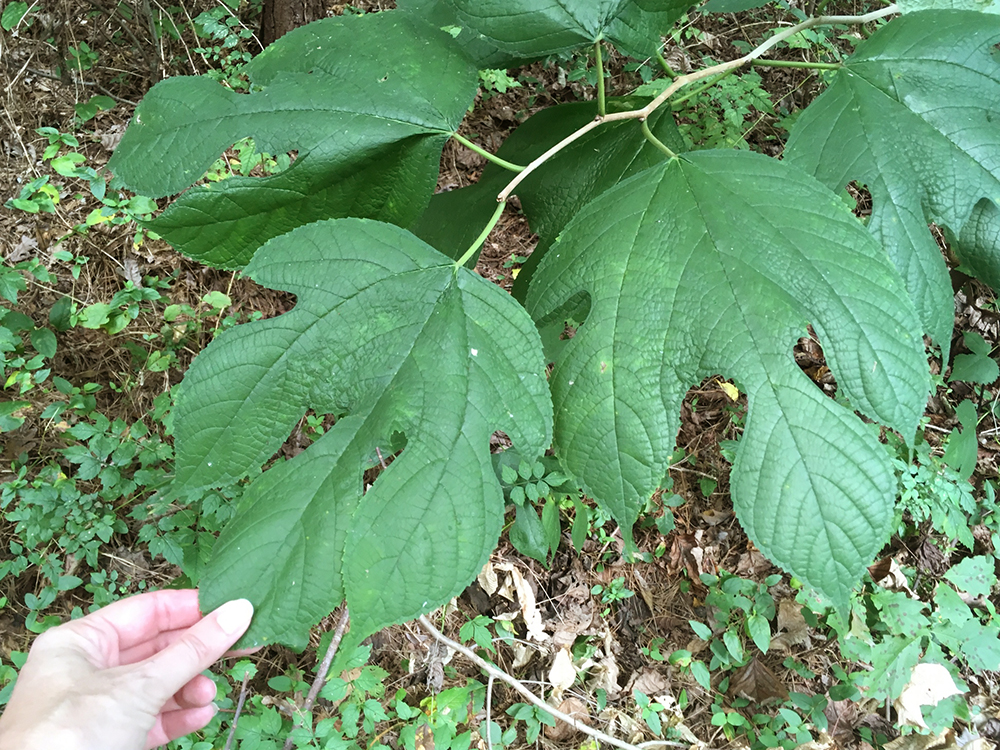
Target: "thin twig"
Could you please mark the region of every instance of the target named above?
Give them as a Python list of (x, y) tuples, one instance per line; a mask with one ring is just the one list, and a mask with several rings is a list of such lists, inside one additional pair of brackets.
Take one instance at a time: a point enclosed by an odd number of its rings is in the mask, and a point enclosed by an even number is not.
[(326, 677), (348, 626), (349, 618), (349, 611), (345, 604), (333, 636), (326, 653), (318, 669), (317, 674), (292, 730), (289, 734), (282, 750), (291, 750), (293, 743), (293, 732), (301, 726), (303, 717), (311, 710), (322, 687), (325, 683)]
[(597, 92), (598, 114), (603, 117), (606, 113), (605, 83), (604, 76), (604, 69), (602, 57), (602, 43), (599, 38), (594, 44), (595, 60), (595, 64), (597, 71)]
[(246, 698), (249, 675), (249, 669), (244, 674), (242, 681), (241, 689), (228, 736), (223, 750), (230, 750), (234, 739), (239, 718)]
[[(551, 706), (527, 689), (520, 681), (481, 658), (475, 652), (461, 644), (448, 638), (432, 625), (425, 615), (418, 619), (424, 628), (434, 639), (465, 656), (490, 675), (505, 682), (532, 704), (555, 718), (568, 724), (575, 729), (596, 739), (624, 750), (639, 750), (638, 746), (625, 742), (594, 728)], [(686, 743), (663, 741), (659, 744), (672, 747), (688, 747)], [(486, 729), (489, 733), (489, 724)]]
[(486, 722), (487, 742), (488, 750), (493, 750), (491, 718), (492, 698), (493, 685), (495, 680), (494, 675), (490, 674), (488, 681), (486, 699)]
[(674, 464), (669, 466), (669, 470), (674, 470), (693, 474), (717, 481), (719, 478), (708, 473)]
[(802, 31), (818, 25), (853, 24), (865, 24), (899, 12), (898, 6), (894, 4), (867, 14), (850, 16), (820, 16), (809, 19), (777, 33), (743, 57), (676, 77), (664, 91), (642, 108), (597, 117), (556, 144), (530, 163), (498, 194), (497, 201), (506, 201), (520, 183), (536, 168), (586, 133), (604, 123), (636, 119), (644, 121), (679, 89), (691, 83), (736, 69), (752, 62), (779, 43)]
[(154, 83), (160, 78), (160, 71), (164, 62), (163, 58), (162, 37), (158, 36), (151, 6), (149, 0), (142, 0), (141, 5), (147, 20), (151, 41), (155, 48), (159, 58), (154, 57), (158, 63), (154, 72), (156, 76)]

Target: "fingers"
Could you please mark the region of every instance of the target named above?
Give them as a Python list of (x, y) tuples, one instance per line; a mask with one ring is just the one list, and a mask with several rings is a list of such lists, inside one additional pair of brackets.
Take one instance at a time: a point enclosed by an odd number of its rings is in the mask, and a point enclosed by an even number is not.
[(203, 707), (213, 702), (217, 692), (216, 686), (211, 678), (202, 674), (198, 674), (185, 685), (161, 708), (161, 712), (170, 712), (185, 709)]
[[(176, 630), (164, 632), (145, 642), (139, 644), (120, 653), (118, 663), (124, 665), (136, 663), (146, 659), (171, 645), (182, 637), (187, 631), (187, 627)], [(245, 656), (261, 650), (264, 646), (258, 646), (245, 649), (227, 651), (223, 656), (227, 657), (236, 657)]]
[(158, 717), (155, 727), (147, 734), (146, 749), (164, 745), (177, 738), (201, 729), (210, 722), (217, 710), (213, 704), (202, 707), (185, 709), (163, 713)]
[(113, 640), (118, 652), (124, 652), (155, 637), (162, 632), (189, 628), (202, 618), (198, 608), (197, 589), (182, 590), (164, 590), (142, 594), (117, 601), (106, 607), (79, 620), (68, 623), (64, 627), (71, 628), (80, 627), (81, 634), (98, 632)]
[(253, 612), (252, 604), (244, 599), (228, 602), (195, 624), (181, 637), (169, 646), (142, 663), (142, 671), (149, 679), (151, 690), (155, 690), (162, 695), (162, 705), (196, 675), (203, 671), (225, 654), (229, 648), (245, 631), (249, 625)]
[(148, 640), (121, 651), (119, 655), (119, 664), (126, 665), (142, 661), (167, 648), (185, 635), (190, 626), (159, 633)]

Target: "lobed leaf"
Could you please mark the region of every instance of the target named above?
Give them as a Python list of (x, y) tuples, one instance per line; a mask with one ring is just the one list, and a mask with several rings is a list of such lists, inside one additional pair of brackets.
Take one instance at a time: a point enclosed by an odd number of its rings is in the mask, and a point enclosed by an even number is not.
[(320, 219), (353, 215), (405, 225), (420, 216), (436, 183), (441, 148), (461, 121), (479, 86), (475, 69), (447, 35), (402, 13), (387, 12), (325, 19), (290, 32), (255, 58), (245, 69), (255, 89), (249, 94), (238, 94), (206, 78), (175, 77), (157, 84), (142, 101), (109, 166), (116, 176), (138, 192), (155, 197), (175, 193), (195, 183), (230, 144), (251, 135), (258, 149), (272, 154), (298, 150), (298, 157), (288, 171), (262, 178), (235, 177), (188, 191), (149, 225), (184, 254), (215, 266), (240, 269), (264, 242), (298, 226)]
[[(524, 310), (499, 288), (454, 263), (403, 229), (356, 218), (313, 223), (272, 240), (257, 253), (245, 272), (259, 283), (297, 294), (297, 307), (278, 318), (240, 326), (221, 335), (196, 359), (185, 379), (176, 414), (177, 487), (207, 486), (237, 479), (261, 466), (280, 446), (307, 408), (340, 416), (333, 427), (303, 453), (264, 472), (247, 491), (236, 518), (221, 534), (200, 590), (205, 610), (238, 595), (252, 599), (258, 613), (244, 642), (279, 641), (302, 646), (310, 627), (346, 597), (352, 611), (352, 632), (364, 634), (426, 612), (458, 594), (478, 572), (496, 545), (505, 507), (488, 448), (491, 432), (502, 428), (526, 456), (537, 456), (551, 439), (551, 411), (538, 336)], [(362, 472), (398, 449), (392, 436), (405, 435), (405, 448), (365, 493)]]
[[(823, 184), (838, 190), (854, 179), (868, 186), (874, 200), (869, 229), (884, 246), (905, 281), (926, 332), (941, 348), (947, 361), (953, 324), (953, 295), (946, 264), (926, 224), (935, 221), (968, 240), (976, 272), (988, 280), (1000, 277), (1000, 246), (990, 213), (1000, 201), (1000, 130), (994, 121), (1000, 105), (1000, 72), (995, 47), (1000, 41), (1000, 18), (971, 11), (931, 10), (911, 13), (890, 22), (861, 44), (837, 73), (831, 86), (798, 117), (785, 152), (786, 160), (815, 175)], [(976, 227), (963, 230), (977, 204)]]
[(750, 401), (746, 429), (738, 447), (731, 480), (735, 509), (749, 536), (767, 556), (841, 604), (889, 532), (895, 488), (892, 466), (873, 433), (847, 409), (826, 397), (794, 363), (791, 348), (811, 323), (820, 338), (842, 395), (857, 409), (912, 437), (930, 389), (917, 317), (899, 279), (882, 250), (832, 193), (789, 165), (749, 152), (697, 152), (643, 171), (592, 201), (567, 227), (542, 262), (528, 292), (527, 308), (540, 326), (573, 296), (589, 295), (590, 314), (557, 360), (550, 378), (555, 414), (555, 447), (564, 464), (582, 480), (585, 491), (607, 507), (627, 534), (643, 504), (666, 476), (685, 392), (706, 377), (717, 373), (736, 380)]
[(693, 4), (688, 0), (565, 0), (539, 2), (535, 0), (447, 0), (457, 13), (463, 24), (497, 47), (521, 56), (538, 57), (575, 50), (592, 45), (600, 39), (608, 40), (632, 57), (643, 57), (653, 54), (661, 34)]

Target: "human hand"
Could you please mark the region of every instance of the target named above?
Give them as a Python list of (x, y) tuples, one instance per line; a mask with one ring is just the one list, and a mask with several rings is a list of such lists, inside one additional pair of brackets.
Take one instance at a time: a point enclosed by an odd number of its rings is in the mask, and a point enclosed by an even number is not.
[(89, 615), (46, 631), (35, 639), (7, 707), (0, 719), (0, 750), (56, 748), (63, 750), (136, 750), (157, 746), (203, 727), (214, 715), (215, 684), (201, 673), (223, 655), (248, 627), (254, 610), (248, 600), (232, 600), (203, 618), (198, 609), (197, 590), (164, 590), (123, 599)]

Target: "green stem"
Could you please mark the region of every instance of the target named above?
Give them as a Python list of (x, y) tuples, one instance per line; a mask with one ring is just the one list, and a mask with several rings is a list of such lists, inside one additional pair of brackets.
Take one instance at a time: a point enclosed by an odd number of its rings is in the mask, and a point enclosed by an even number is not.
[(484, 242), (497, 223), (506, 205), (506, 200), (499, 202), (496, 210), (485, 228), (468, 249), (455, 263), (456, 270), (464, 265), (474, 254)]
[(606, 113), (605, 85), (602, 52), (602, 43), (599, 38), (594, 45), (595, 58), (598, 78), (597, 79), (597, 89), (598, 111), (599, 115), (603, 117)]
[(676, 78), (678, 74), (674, 71), (664, 57), (659, 48), (656, 52), (656, 56), (659, 63), (665, 74), (672, 79)]
[(652, 134), (646, 119), (641, 120), (641, 126), (642, 132), (646, 139), (669, 158), (677, 158), (677, 154), (670, 149)]
[(836, 70), (842, 67), (842, 63), (824, 63), (803, 61), (771, 60), (757, 59), (750, 64), (769, 67), (801, 68), (823, 70)]
[(735, 72), (735, 69), (730, 69), (719, 74), (702, 85), (683, 96), (671, 101), (671, 106), (681, 104), (699, 95), (699, 94), (715, 85), (720, 81)]
[(481, 147), (457, 133), (452, 133), (450, 136), (471, 150), (479, 154), (488, 160), (504, 168), (514, 172), (522, 172), (526, 167), (514, 164), (503, 159), (487, 151)]

